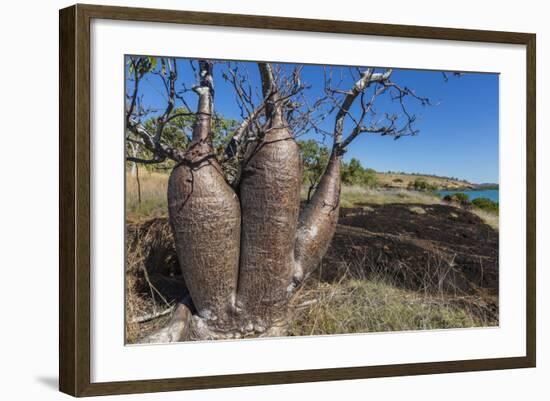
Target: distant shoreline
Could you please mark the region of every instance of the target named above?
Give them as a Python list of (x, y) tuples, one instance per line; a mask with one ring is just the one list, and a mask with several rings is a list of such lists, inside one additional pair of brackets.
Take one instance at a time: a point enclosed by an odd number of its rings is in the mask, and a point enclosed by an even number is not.
[(387, 171), (389, 172), (376, 172), (377, 180), (381, 187), (392, 188), (410, 189), (418, 185), (419, 182), (425, 183), (426, 186), (433, 190), (461, 190), (465, 191), (478, 190), (499, 190), (499, 184), (495, 183), (472, 183), (468, 181), (454, 177), (439, 176), (434, 174), (410, 173)]
[(440, 196), (444, 197), (447, 195), (451, 196), (457, 193), (462, 193), (468, 196), (469, 200), (472, 201), (478, 198), (483, 198), (491, 200), (492, 202), (499, 203), (499, 192), (498, 188), (491, 188), (489, 189), (485, 188), (480, 189), (456, 190), (440, 190), (436, 191)]

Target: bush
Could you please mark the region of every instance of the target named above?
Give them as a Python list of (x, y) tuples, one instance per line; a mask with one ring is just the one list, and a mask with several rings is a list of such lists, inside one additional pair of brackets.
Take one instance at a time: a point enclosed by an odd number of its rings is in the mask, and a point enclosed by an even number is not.
[(464, 193), (459, 192), (454, 194), (453, 193), (453, 197), (458, 201), (462, 203), (465, 202), (469, 202), (469, 197), (468, 195)]
[(437, 190), (437, 186), (427, 182), (424, 178), (416, 178), (412, 185), (412, 186), (415, 190), (424, 191), (433, 191)]
[(378, 181), (375, 169), (365, 168), (363, 167), (358, 159), (352, 158), (349, 163), (343, 163), (342, 174), (342, 183), (348, 185), (359, 185), (363, 186), (374, 187), (378, 186)]
[(495, 202), (487, 198), (475, 198), (471, 203), (478, 208), (486, 211), (498, 214), (499, 212), (499, 206), (498, 202)]
[(471, 203), (467, 194), (458, 192), (460, 193), (456, 193), (444, 196), (443, 199), (444, 201), (453, 203), (457, 203), (467, 208), (471, 207)]

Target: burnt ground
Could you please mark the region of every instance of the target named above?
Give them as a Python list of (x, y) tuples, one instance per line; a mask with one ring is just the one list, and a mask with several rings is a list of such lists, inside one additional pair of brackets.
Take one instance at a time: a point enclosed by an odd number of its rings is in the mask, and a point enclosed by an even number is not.
[[(309, 281), (336, 282), (346, 278), (382, 280), (400, 288), (474, 302), (485, 310), (489, 310), (494, 319), (498, 319), (498, 233), (474, 214), (466, 210), (449, 205), (386, 204), (382, 205), (366, 205), (354, 208), (342, 208), (336, 232), (327, 254), (318, 269), (312, 273)], [(179, 267), (167, 218), (157, 218), (143, 222), (127, 223), (127, 286), (136, 295), (132, 314), (140, 316), (151, 311), (150, 303), (141, 301), (153, 297), (158, 308), (162, 309), (163, 305), (181, 299), (185, 287)]]
[(498, 232), (487, 225), (476, 215), (466, 210), (446, 205), (420, 205), (386, 204), (341, 210), (337, 231), (323, 263), (323, 271), (317, 273), (321, 280), (332, 281), (341, 276), (343, 269), (353, 268), (353, 274), (361, 274), (366, 277), (377, 276), (388, 279), (394, 284), (408, 289), (432, 292), (444, 292), (498, 296)]

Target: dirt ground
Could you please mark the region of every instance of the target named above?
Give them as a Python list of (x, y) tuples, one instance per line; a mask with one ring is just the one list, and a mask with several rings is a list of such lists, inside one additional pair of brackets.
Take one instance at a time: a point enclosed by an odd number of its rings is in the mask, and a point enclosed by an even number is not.
[[(338, 277), (339, 263), (343, 260), (355, 260), (363, 258), (371, 262), (364, 265), (373, 269), (366, 275), (380, 273), (374, 264), (392, 274), (396, 284), (415, 290), (459, 291), (470, 294), (481, 291), (494, 296), (498, 295), (498, 232), (487, 225), (478, 217), (466, 210), (446, 205), (414, 205), (390, 204), (368, 206), (341, 210), (337, 231), (325, 258), (329, 267), (324, 273), (325, 278)], [(426, 275), (432, 275), (441, 282), (426, 282)], [(437, 288), (425, 288), (427, 284), (439, 284)], [(443, 274), (452, 275), (452, 280), (448, 277), (441, 279)]]

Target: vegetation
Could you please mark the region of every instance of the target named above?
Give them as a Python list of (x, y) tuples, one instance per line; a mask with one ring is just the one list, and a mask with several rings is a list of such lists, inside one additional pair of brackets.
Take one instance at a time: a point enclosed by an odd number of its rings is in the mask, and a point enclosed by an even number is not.
[[(191, 142), (194, 119), (194, 114), (184, 107), (174, 109), (174, 116), (165, 126), (163, 132), (163, 139), (167, 146), (184, 149), (188, 147), (189, 143)], [(212, 123), (212, 137), (214, 150), (218, 159), (222, 158), (225, 149), (228, 145), (231, 138), (231, 133), (235, 130), (239, 123), (238, 121), (226, 118), (217, 113), (213, 116)], [(126, 141), (127, 154), (132, 158), (143, 160), (152, 160), (154, 157), (154, 152), (147, 148), (142, 146), (137, 146), (135, 142), (131, 141)], [(176, 162), (171, 159), (167, 158), (161, 162), (151, 164), (145, 163), (140, 165), (149, 171), (153, 171), (164, 170), (169, 171), (175, 166)], [(157, 117), (149, 117), (143, 124), (144, 128), (154, 132), (157, 120)], [(139, 163), (129, 160), (126, 164), (134, 170)]]
[[(414, 189), (416, 179), (420, 180), (419, 184), (422, 188), (419, 190), (468, 190), (473, 189), (477, 186), (464, 180), (460, 180), (453, 177), (443, 177), (431, 174), (430, 174), (396, 172), (376, 172), (378, 185), (382, 187), (391, 188)], [(421, 183), (425, 181), (425, 185)]]
[[(359, 159), (353, 158), (348, 162), (343, 162), (341, 179), (343, 185), (363, 186), (371, 188), (383, 187), (388, 188), (399, 188), (420, 191), (431, 192), (442, 189), (473, 189), (475, 185), (463, 180), (452, 177), (445, 177), (429, 174), (394, 172), (378, 172), (371, 168), (364, 167)], [(312, 139), (298, 141), (304, 167), (303, 176), (303, 184), (307, 187), (306, 198), (308, 200), (319, 182), (329, 160), (330, 153), (329, 148)]]
[(469, 204), (469, 197), (468, 195), (464, 193), (459, 192), (449, 195), (445, 195), (442, 199), (448, 202), (455, 202), (463, 204)]
[[(164, 170), (157, 171), (149, 170), (142, 172), (140, 176), (141, 190), (141, 203), (138, 199), (138, 187), (136, 176), (131, 174), (131, 169), (127, 169), (126, 180), (126, 209), (128, 218), (135, 220), (142, 220), (154, 217), (166, 216), (167, 212), (166, 196), (168, 175)], [(387, 204), (391, 203), (406, 204), (422, 204), (427, 205), (440, 203), (442, 199), (430, 192), (414, 191), (397, 188), (367, 187), (359, 185), (344, 185), (341, 192), (341, 207), (366, 207), (370, 204)], [(474, 200), (470, 203), (475, 206), (471, 211), (480, 217), (493, 228), (498, 229), (498, 204), (489, 200), (488, 206), (482, 205), (487, 202)], [(302, 200), (306, 200), (308, 195), (309, 187), (306, 183), (302, 190)], [(451, 198), (443, 198), (445, 202)], [(458, 206), (461, 202), (455, 202)]]
[(410, 187), (418, 191), (434, 191), (438, 189), (439, 188), (435, 185), (430, 183), (428, 183), (428, 181), (423, 178), (416, 178)]
[(300, 311), (291, 326), (290, 334), (295, 336), (395, 331), (475, 327), (486, 325), (488, 320), (487, 316), (474, 313), (469, 307), (465, 307), (452, 297), (433, 295), (401, 289), (383, 280), (344, 279), (337, 283), (319, 283), (306, 294), (313, 302), (311, 307)]
[[(291, 306), (296, 308), (296, 314), (289, 331), (290, 335), (315, 335), (356, 332), (372, 332), (471, 327), (496, 324), (489, 311), (480, 307), (475, 299), (459, 294), (455, 296), (438, 292), (425, 292), (404, 288), (393, 281), (394, 274), (377, 261), (366, 259), (344, 260), (340, 263), (347, 264), (339, 278), (329, 282), (313, 277), (309, 284), (299, 293)], [(368, 213), (372, 208), (368, 205), (410, 204), (410, 212), (418, 216), (429, 213), (430, 205), (439, 204), (441, 199), (428, 192), (399, 189), (371, 188), (360, 185), (342, 186), (341, 203), (342, 208), (358, 208)], [(155, 218), (166, 217), (166, 195), (168, 174), (164, 172), (145, 171), (141, 177), (142, 203), (137, 202), (137, 187), (135, 178), (127, 171), (127, 215), (132, 224), (146, 225)], [(156, 307), (147, 297), (152, 292), (144, 277), (127, 275), (129, 291), (128, 316), (144, 316), (166, 308), (164, 301), (156, 295)], [(127, 329), (129, 342), (138, 342), (141, 335), (166, 324), (168, 317), (162, 316), (155, 320), (137, 324), (130, 319)], [(475, 207), (471, 211), (479, 216), (488, 224), (498, 230), (498, 215)], [(162, 291), (162, 286), (173, 285), (178, 282), (173, 278), (166, 282), (160, 279), (158, 272), (149, 270), (152, 285)], [(139, 270), (136, 265), (150, 259), (129, 252), (128, 260), (134, 272)], [(150, 241), (154, 244), (170, 244), (171, 240), (145, 237), (142, 241)], [(159, 259), (158, 265), (166, 268), (174, 261)], [(159, 257), (167, 258), (167, 251), (158, 248)], [(374, 275), (364, 276), (363, 271), (376, 271)], [(324, 261), (320, 271), (331, 268)], [(432, 267), (432, 271), (445, 271), (446, 267), (438, 268)], [(308, 189), (305, 184), (303, 194), (304, 200)], [(147, 247), (143, 245), (135, 248), (145, 251)], [(170, 236), (169, 230), (165, 230), (163, 236)], [(419, 285), (423, 288), (428, 287), (428, 283)], [(436, 258), (439, 264), (442, 259)]]
[(303, 172), (303, 183), (307, 188), (307, 194), (306, 199), (309, 201), (313, 192), (319, 181), (328, 163), (330, 152), (326, 146), (322, 145), (322, 147), (316, 140), (300, 140), (298, 143), (302, 159), (304, 169)]
[[(308, 202), (312, 194), (325, 170), (329, 160), (330, 152), (326, 146), (320, 144), (316, 141), (311, 139), (298, 141), (300, 151), (304, 168), (303, 173), (303, 183), (307, 188), (307, 193), (306, 198)], [(342, 162), (341, 178), (342, 184), (347, 185), (363, 186), (373, 188), (378, 186), (378, 175), (376, 171), (372, 169), (363, 167), (360, 161), (353, 157), (349, 162)]]
[(468, 194), (461, 193), (455, 193), (451, 195), (447, 195), (442, 198), (443, 201), (452, 203), (468, 209), (482, 219), (487, 224), (497, 231), (499, 227), (499, 204), (487, 198), (477, 198), (471, 201), (470, 202)]
[(132, 174), (131, 169), (127, 169), (126, 178), (126, 208), (127, 218), (133, 220), (141, 220), (156, 217), (167, 216), (167, 198), (166, 196), (168, 184), (168, 172), (145, 170), (138, 176)]
[(470, 201), (468, 194), (458, 192), (450, 195), (445, 195), (443, 198), (444, 201), (457, 203), (467, 207), (473, 206), (486, 212), (493, 213), (498, 215), (499, 211), (499, 203), (483, 197), (481, 198), (476, 198)]
[(423, 178), (451, 181), (459, 182), (465, 184), (470, 184), (467, 180), (463, 179), (460, 179), (456, 177), (443, 176), (435, 174), (428, 174), (416, 172), (407, 173), (402, 171), (398, 172), (394, 171), (387, 171), (387, 172), (383, 174), (394, 175), (400, 175), (415, 176), (419, 176)]
[(358, 159), (352, 158), (348, 163), (344, 162), (342, 170), (342, 183), (346, 185), (357, 185), (369, 187), (375, 187), (378, 185), (378, 181), (376, 171), (372, 169), (363, 167)]
[(368, 188), (361, 186), (343, 186), (341, 193), (341, 207), (367, 207), (371, 204), (377, 204), (377, 205), (394, 203), (401, 204), (434, 204), (440, 202), (439, 198), (429, 193), (401, 189)]
[(487, 198), (477, 198), (471, 201), (471, 203), (478, 208), (488, 212), (491, 212), (497, 214), (499, 213), (499, 203), (491, 200)]
[(453, 196), (460, 202), (468, 202), (469, 200), (469, 196), (467, 194), (459, 192), (460, 193), (455, 193)]
[(499, 184), (493, 183), (479, 183), (481, 184), (476, 184), (476, 189), (481, 190), (499, 189)]
[(474, 208), (469, 211), (481, 218), (484, 222), (486, 224), (493, 228), (493, 229), (498, 231), (499, 229), (499, 216), (497, 213), (485, 211), (485, 210), (477, 208)]

